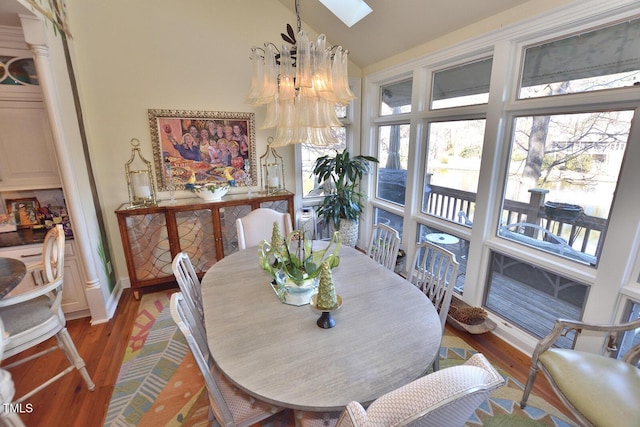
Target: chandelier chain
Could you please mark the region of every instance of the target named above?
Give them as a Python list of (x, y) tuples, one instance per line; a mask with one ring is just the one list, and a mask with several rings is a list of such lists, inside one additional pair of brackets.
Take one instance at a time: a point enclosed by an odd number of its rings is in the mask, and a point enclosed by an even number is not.
[(297, 26), (298, 34), (301, 30), (301, 21), (299, 9), (299, 0), (295, 0), (295, 9), (297, 20)]

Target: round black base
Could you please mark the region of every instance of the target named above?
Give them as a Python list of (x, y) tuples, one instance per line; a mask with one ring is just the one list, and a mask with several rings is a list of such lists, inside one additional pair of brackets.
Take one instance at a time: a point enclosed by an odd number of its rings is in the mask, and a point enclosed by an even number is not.
[(336, 324), (336, 323), (330, 312), (324, 311), (326, 312), (323, 312), (320, 318), (316, 322), (319, 327), (326, 329), (333, 328)]

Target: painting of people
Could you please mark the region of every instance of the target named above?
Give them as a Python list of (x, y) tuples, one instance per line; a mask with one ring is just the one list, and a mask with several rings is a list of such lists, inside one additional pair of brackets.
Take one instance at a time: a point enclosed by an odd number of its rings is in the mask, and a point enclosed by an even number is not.
[(256, 180), (256, 167), (254, 113), (236, 113), (169, 110), (149, 110), (149, 118), (154, 154), (156, 176), (160, 190), (167, 190), (171, 183), (175, 189), (181, 189), (195, 175), (195, 184), (203, 184), (215, 182), (226, 182), (230, 175), (237, 186), (255, 185)]

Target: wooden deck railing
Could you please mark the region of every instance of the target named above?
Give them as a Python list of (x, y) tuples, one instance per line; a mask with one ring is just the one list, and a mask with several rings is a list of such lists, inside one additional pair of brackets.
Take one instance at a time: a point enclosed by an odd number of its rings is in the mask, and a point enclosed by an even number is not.
[[(544, 206), (546, 190), (532, 190), (529, 204), (511, 200), (505, 200), (501, 220), (502, 225), (525, 222), (541, 225), (552, 233), (565, 239), (575, 250), (595, 256), (599, 256), (607, 223), (606, 219), (587, 215), (582, 213), (572, 220), (548, 215)], [(429, 214), (437, 216), (456, 222), (463, 222), (459, 212), (463, 212), (467, 218), (471, 218), (475, 209), (476, 197), (475, 193), (458, 190), (440, 186), (430, 185), (430, 190), (424, 210)]]

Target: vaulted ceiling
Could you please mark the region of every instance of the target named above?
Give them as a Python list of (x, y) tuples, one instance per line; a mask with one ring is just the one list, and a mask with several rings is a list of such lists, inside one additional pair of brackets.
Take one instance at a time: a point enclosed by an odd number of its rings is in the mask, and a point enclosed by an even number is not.
[[(303, 31), (307, 25), (316, 32), (325, 34), (330, 43), (339, 44), (350, 51), (350, 60), (360, 68), (364, 68), (381, 60), (390, 57), (501, 12), (527, 2), (529, 0), (463, 0), (445, 1), (423, 0), (364, 0), (374, 10), (359, 22), (349, 28), (317, 0), (299, 0), (299, 6)], [(295, 13), (295, 0), (277, 0), (291, 10)], [(292, 27), (296, 28), (296, 22), (291, 22)], [(274, 40), (279, 36), (274, 33)]]
[[(359, 22), (349, 28), (317, 0), (299, 0), (301, 18), (303, 23), (302, 30), (307, 25), (316, 32), (325, 34), (330, 43), (341, 45), (350, 51), (350, 60), (360, 68), (364, 68), (379, 61), (397, 54), (524, 3), (530, 0), (465, 0), (445, 1), (423, 0), (365, 0), (374, 11)], [(31, 13), (15, 0), (0, 0), (0, 25), (19, 26), (18, 13)], [(295, 13), (295, 0), (277, 0), (282, 4)], [(279, 40), (279, 34), (274, 34), (274, 41)], [(296, 28), (296, 22), (291, 22), (292, 27)]]

